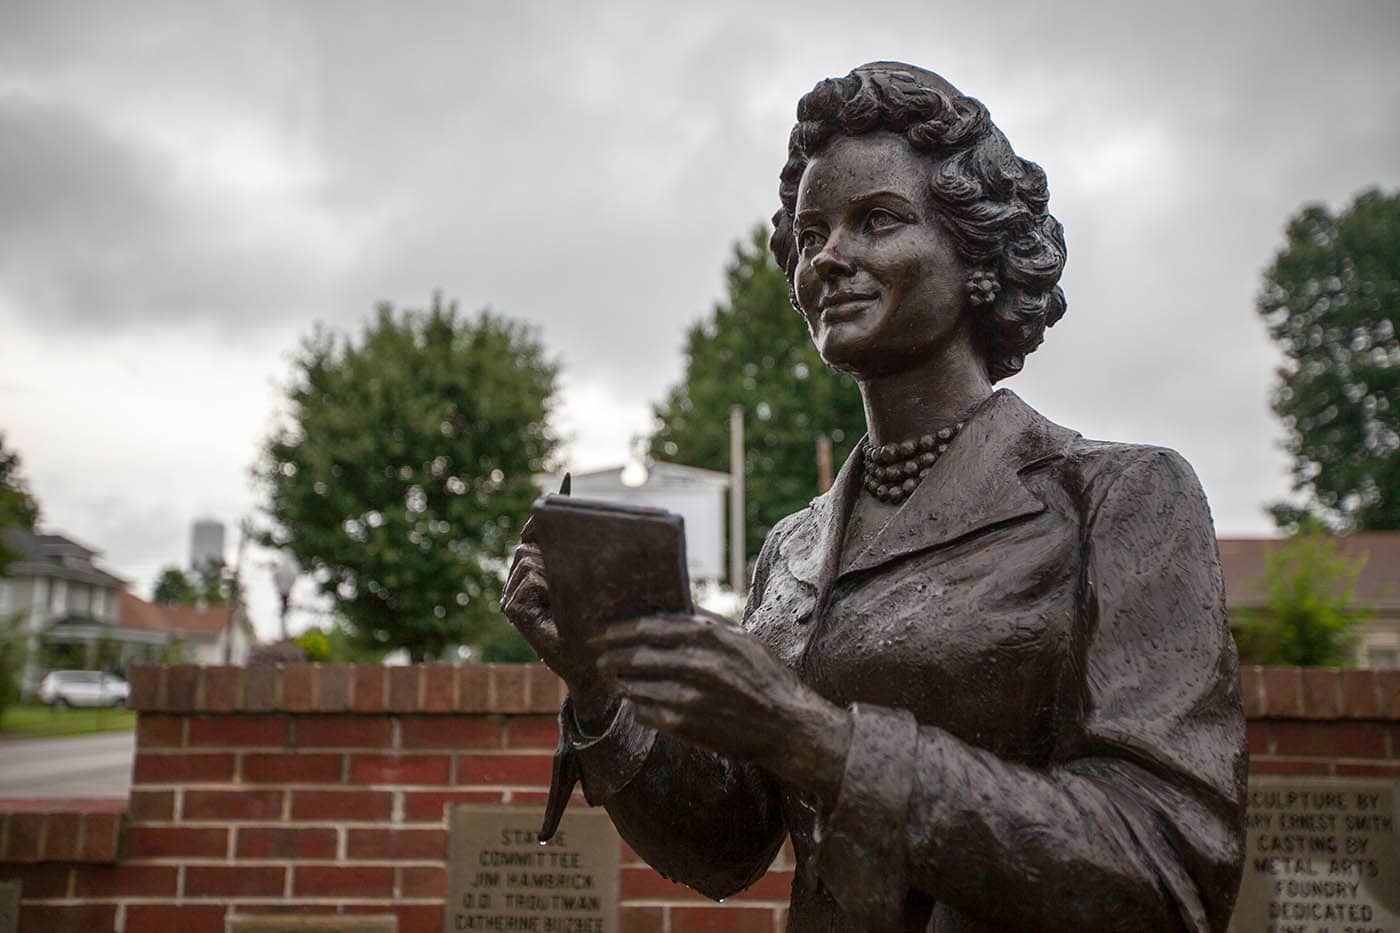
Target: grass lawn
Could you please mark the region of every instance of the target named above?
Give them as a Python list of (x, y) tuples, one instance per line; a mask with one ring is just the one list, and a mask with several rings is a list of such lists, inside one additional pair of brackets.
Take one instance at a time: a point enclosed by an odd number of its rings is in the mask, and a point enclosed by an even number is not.
[(71, 708), (56, 710), (40, 705), (17, 705), (7, 708), (0, 716), (0, 738), (22, 738), (77, 735), (111, 731), (131, 730), (135, 727), (136, 713), (125, 709), (93, 708)]

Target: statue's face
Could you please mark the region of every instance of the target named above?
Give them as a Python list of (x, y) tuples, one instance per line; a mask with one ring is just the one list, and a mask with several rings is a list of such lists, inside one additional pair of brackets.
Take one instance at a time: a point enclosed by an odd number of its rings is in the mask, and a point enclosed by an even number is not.
[(800, 254), (793, 279), (797, 298), (818, 352), (830, 366), (858, 377), (874, 377), (928, 363), (950, 341), (971, 339), (964, 313), (966, 269), (929, 196), (931, 164), (901, 137), (889, 132), (839, 138), (810, 161), (799, 186), (793, 227)]

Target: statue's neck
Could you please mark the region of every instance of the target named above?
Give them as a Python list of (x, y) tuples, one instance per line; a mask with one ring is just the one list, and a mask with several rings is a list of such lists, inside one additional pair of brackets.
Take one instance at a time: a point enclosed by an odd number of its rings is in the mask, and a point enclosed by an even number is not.
[(960, 420), (992, 393), (993, 389), (983, 359), (966, 343), (960, 342), (922, 364), (896, 372), (859, 379), (871, 444), (880, 445), (933, 433)]

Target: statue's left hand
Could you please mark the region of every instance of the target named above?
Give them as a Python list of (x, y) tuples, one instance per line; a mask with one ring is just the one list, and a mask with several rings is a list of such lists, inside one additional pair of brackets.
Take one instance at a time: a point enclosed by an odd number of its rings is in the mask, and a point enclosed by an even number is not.
[(674, 615), (638, 619), (613, 625), (593, 643), (600, 653), (598, 668), (632, 703), (638, 721), (724, 754), (754, 762), (787, 781), (800, 785), (833, 802), (840, 783), (851, 728), (847, 713), (817, 694), (776, 658), (762, 643), (740, 628), (702, 616)]

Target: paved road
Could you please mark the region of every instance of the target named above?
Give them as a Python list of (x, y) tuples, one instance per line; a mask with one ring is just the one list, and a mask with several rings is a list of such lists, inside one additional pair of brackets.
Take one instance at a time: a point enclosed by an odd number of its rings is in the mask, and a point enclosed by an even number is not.
[(133, 731), (53, 739), (0, 740), (0, 798), (124, 797), (129, 793), (135, 736)]

